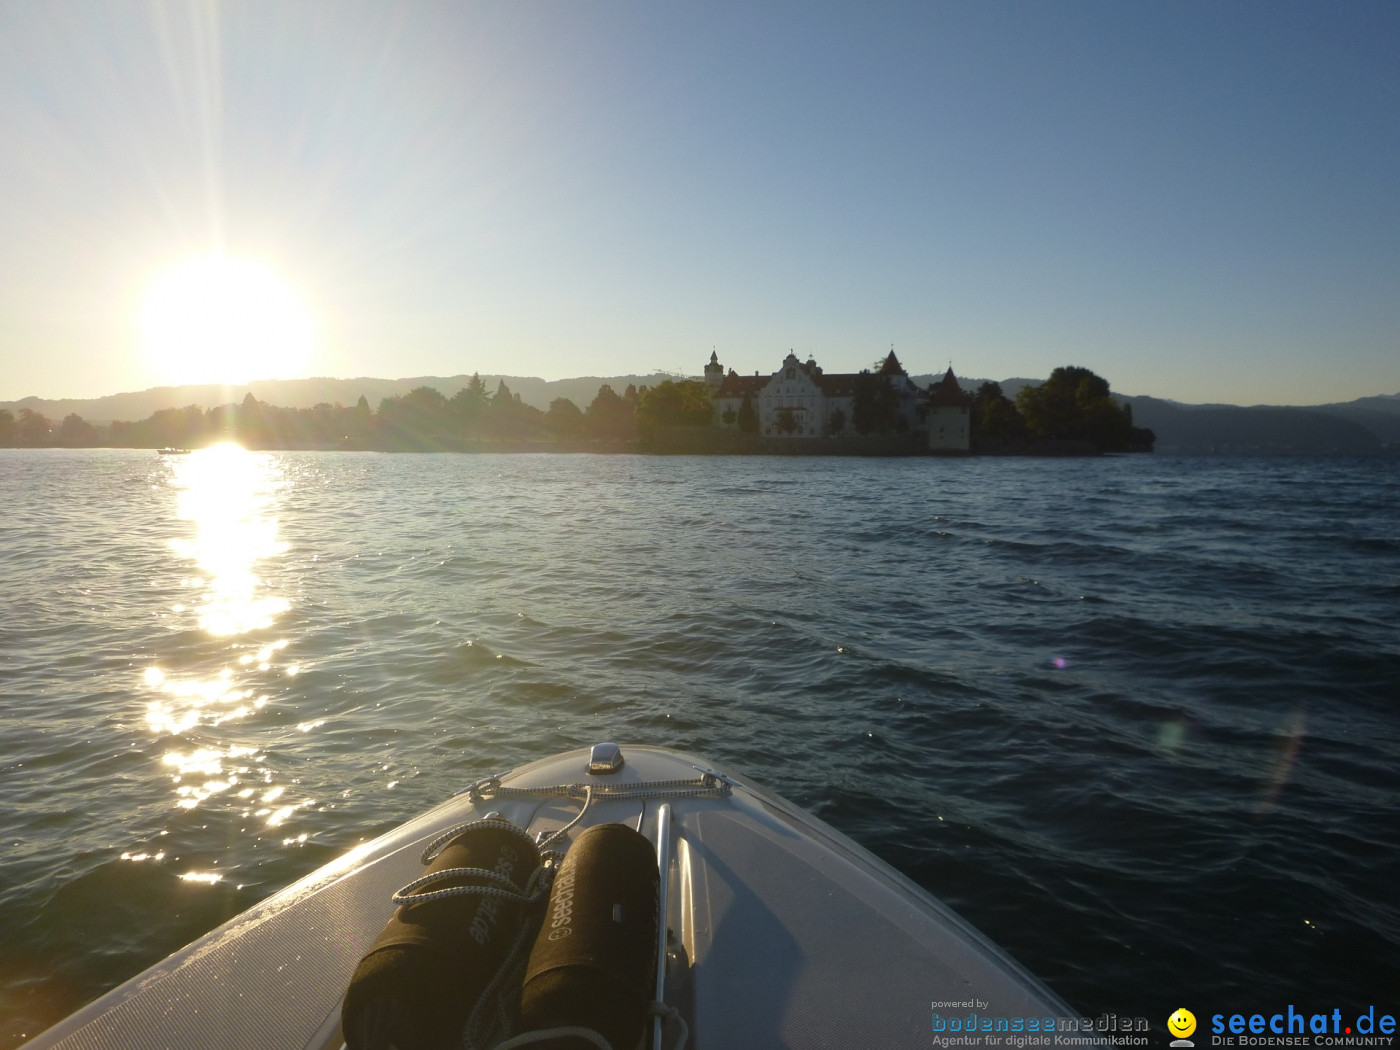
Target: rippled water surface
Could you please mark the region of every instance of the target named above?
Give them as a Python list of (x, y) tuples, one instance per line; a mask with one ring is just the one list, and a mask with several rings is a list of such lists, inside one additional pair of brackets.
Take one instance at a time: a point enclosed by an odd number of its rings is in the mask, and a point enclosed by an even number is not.
[(899, 460), (259, 453), (213, 449), (181, 457), (131, 451), (0, 450), (0, 714), (0, 1047), (7, 1047), (359, 841), (388, 829), (476, 777), (545, 754), (606, 739), (675, 745), (727, 764), (815, 811), (953, 905), (1084, 1012), (1161, 1017), (1186, 1001), (1200, 1013), (1279, 1006), (1400, 1006), (1400, 908), (1396, 896), (1400, 744), (1400, 479), (1394, 462), (1328, 459)]

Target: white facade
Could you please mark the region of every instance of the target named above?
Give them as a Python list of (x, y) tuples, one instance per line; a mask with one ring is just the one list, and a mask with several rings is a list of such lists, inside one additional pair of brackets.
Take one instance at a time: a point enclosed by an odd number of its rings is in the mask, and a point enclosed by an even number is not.
[(758, 401), (759, 419), (759, 433), (768, 436), (803, 438), (825, 436), (832, 412), (838, 408), (843, 409), (846, 420), (850, 418), (850, 398), (828, 397), (817, 381), (817, 372), (814, 362), (804, 366), (791, 352), (785, 359), (781, 368), (771, 376)]
[[(715, 426), (738, 429), (740, 412), (746, 395), (758, 416), (758, 435), (766, 437), (804, 439), (839, 437), (854, 433), (852, 422), (857, 374), (826, 374), (810, 358), (805, 364), (790, 352), (779, 369), (769, 376), (740, 376), (731, 370), (726, 376), (713, 353), (705, 375), (715, 392)], [(923, 430), (928, 425), (924, 391), (910, 380), (891, 351), (880, 371), (896, 392), (904, 430)]]
[(928, 425), (929, 447), (931, 451), (948, 452), (970, 452), (970, 399), (961, 388), (950, 366), (942, 381), (934, 384), (930, 389), (928, 401)]
[(970, 447), (970, 409), (966, 406), (940, 405), (931, 408), (929, 414), (929, 449), (936, 451), (968, 451)]

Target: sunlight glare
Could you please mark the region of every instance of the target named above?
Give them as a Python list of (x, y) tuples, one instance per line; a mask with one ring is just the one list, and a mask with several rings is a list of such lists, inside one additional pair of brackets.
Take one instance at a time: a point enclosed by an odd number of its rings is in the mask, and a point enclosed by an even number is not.
[(301, 378), (309, 367), (314, 338), (313, 318), (291, 285), (268, 266), (252, 259), (212, 255), (183, 261), (160, 274), (148, 288), (139, 313), (140, 344), (145, 355), (162, 382), (174, 385), (193, 383), (243, 384), (252, 380)]
[(208, 885), (214, 885), (223, 879), (222, 873), (191, 871), (179, 875), (179, 878), (184, 881), (200, 883)]
[(195, 536), (170, 541), (175, 553), (194, 562), (204, 575), (197, 583), (204, 592), (199, 612), (200, 628), (215, 636), (236, 635), (267, 628), (291, 606), (286, 599), (264, 593), (264, 583), (255, 570), (259, 563), (274, 560), (288, 549), (278, 537), (276, 495), (283, 485), (279, 463), (271, 456), (246, 451), (236, 445), (224, 444), (195, 452), (172, 467), (172, 481), (179, 490), (178, 515), (196, 526)]

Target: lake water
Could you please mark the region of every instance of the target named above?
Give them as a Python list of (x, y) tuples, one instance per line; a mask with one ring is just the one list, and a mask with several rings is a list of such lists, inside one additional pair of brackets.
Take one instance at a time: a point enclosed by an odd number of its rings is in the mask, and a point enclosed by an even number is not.
[(0, 832), (0, 1048), (18, 1041), (297, 877), (484, 775), (544, 754), (608, 739), (674, 745), (731, 766), (816, 812), (954, 906), (1084, 1013), (1147, 1016), (1158, 1029), (1178, 1005), (1197, 1013), (1400, 1006), (1400, 819), (1400, 475), (1393, 461), (1318, 458), (872, 459), (199, 452), (182, 458), (125, 450), (0, 450)]

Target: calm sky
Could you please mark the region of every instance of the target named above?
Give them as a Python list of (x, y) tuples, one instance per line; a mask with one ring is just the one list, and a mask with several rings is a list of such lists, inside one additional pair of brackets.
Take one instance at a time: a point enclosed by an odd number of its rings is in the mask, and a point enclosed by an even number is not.
[(0, 4), (0, 397), (84, 397), (213, 377), (508, 374), (550, 377), (699, 370), (712, 350), (739, 372), (773, 371), (790, 348), (834, 371), (858, 370), (894, 347), (910, 371), (1041, 378), (1062, 363), (1094, 368), (1120, 392), (1206, 402), (1309, 404), (1400, 391), (1400, 4), (1385, 2), (1099, 2), (739, 3), (369, 0), (82, 3)]

